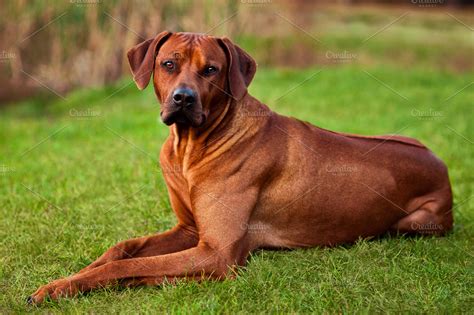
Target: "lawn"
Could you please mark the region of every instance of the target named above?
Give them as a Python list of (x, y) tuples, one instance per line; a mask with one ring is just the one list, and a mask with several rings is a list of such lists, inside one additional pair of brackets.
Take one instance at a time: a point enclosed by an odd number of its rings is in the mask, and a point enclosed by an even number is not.
[(254, 253), (236, 279), (221, 282), (183, 283), (156, 288), (120, 289), (111, 287), (75, 298), (46, 303), (37, 308), (26, 305), (25, 298), (40, 286), (54, 279), (66, 276), (84, 267), (109, 247), (120, 240), (166, 230), (177, 222), (171, 211), (162, 174), (157, 163), (158, 152), (168, 133), (167, 127), (158, 120), (159, 109), (151, 88), (139, 93), (128, 77), (111, 87), (76, 91), (61, 99), (27, 101), (2, 109), (0, 113), (0, 260), (0, 312), (81, 313), (180, 312), (188, 311), (203, 312), (332, 312), (343, 313), (364, 312), (457, 313), (474, 309), (474, 249), (474, 172), (474, 132), (472, 72), (457, 73), (413, 67), (401, 71), (400, 67), (363, 66), (347, 64), (303, 70), (260, 69), (249, 91), (275, 110), (333, 130), (366, 134), (398, 133), (418, 138), (446, 162), (449, 168), (455, 199), (455, 229), (446, 237), (387, 237), (360, 241), (350, 246), (287, 251), (259, 251)]

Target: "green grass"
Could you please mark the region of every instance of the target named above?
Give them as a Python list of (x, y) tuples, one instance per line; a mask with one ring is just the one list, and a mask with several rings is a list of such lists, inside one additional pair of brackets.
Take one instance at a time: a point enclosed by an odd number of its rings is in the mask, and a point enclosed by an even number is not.
[[(320, 69), (294, 70), (261, 69), (251, 87), (251, 93), (281, 113), (294, 116), (328, 129), (365, 134), (399, 133), (420, 139), (448, 164), (455, 197), (455, 230), (446, 237), (390, 237), (360, 241), (352, 246), (288, 251), (257, 251), (233, 281), (169, 284), (162, 288), (110, 289), (98, 290), (78, 298), (49, 302), (38, 308), (25, 306), (25, 298), (40, 286), (54, 279), (66, 276), (84, 267), (110, 246), (121, 240), (165, 230), (175, 224), (156, 157), (168, 132), (166, 126), (158, 122), (158, 107), (151, 88), (141, 93), (126, 79), (115, 86), (102, 89), (77, 91), (67, 96), (67, 101), (28, 101), (2, 110), (0, 114), (0, 197), (0, 312), (80, 313), (181, 312), (325, 312), (349, 313), (360, 312), (460, 313), (473, 309), (474, 265), (474, 212), (473, 183), (474, 153), (473, 149), (474, 131), (472, 103), (474, 96), (471, 73), (460, 74), (416, 68), (400, 70), (396, 67), (366, 67), (344, 65), (325, 69), (287, 94), (290, 89), (316, 73)], [(74, 113), (85, 110), (96, 113), (86, 120), (78, 120)], [(417, 113), (430, 110), (435, 116), (419, 117)]]

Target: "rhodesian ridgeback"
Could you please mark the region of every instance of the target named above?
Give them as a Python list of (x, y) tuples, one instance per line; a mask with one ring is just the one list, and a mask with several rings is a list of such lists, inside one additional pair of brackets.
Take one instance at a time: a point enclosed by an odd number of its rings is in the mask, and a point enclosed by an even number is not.
[(129, 63), (138, 89), (145, 89), (153, 75), (154, 91), (161, 105), (160, 117), (169, 128), (169, 136), (161, 149), (160, 160), (170, 199), (178, 224), (169, 231), (119, 242), (91, 264), (76, 274), (41, 287), (27, 299), (31, 303), (41, 303), (48, 295), (52, 300), (112, 284), (136, 285), (155, 285), (178, 279), (221, 279), (234, 275), (233, 268), (244, 265), (250, 252), (258, 248), (295, 248), (338, 245), (390, 232), (401, 233), (443, 234), (452, 228), (452, 195), (446, 165), (417, 140), (400, 136), (362, 136), (332, 132), (299, 120), (279, 115), (246, 92), (256, 72), (256, 63), (247, 53), (228, 39), (199, 34), (163, 32), (139, 44), (128, 52)]

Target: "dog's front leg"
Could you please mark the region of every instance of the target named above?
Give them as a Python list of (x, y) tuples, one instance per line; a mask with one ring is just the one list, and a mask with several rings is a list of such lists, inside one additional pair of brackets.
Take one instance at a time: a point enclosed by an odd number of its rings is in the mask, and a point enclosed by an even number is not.
[(87, 291), (95, 288), (117, 283), (120, 279), (140, 277), (170, 278), (179, 277), (199, 277), (207, 275), (219, 278), (224, 278), (228, 271), (230, 266), (235, 266), (237, 261), (242, 261), (244, 257), (237, 257), (230, 255), (231, 251), (228, 249), (236, 244), (229, 244), (226, 246), (214, 247), (201, 243), (196, 247), (175, 253), (151, 257), (132, 258), (130, 259), (113, 261), (68, 278), (55, 281), (37, 290), (30, 298), (31, 303), (40, 303), (49, 295), (52, 299), (56, 299), (62, 296), (73, 296), (80, 292)]
[(123, 241), (120, 242), (110, 248), (96, 260), (86, 267), (82, 269), (79, 273), (82, 273), (112, 261), (137, 257), (141, 257), (154, 256), (176, 252), (197, 246), (198, 240), (198, 235), (190, 229), (178, 225), (168, 231), (154, 235), (136, 238)]
[(199, 233), (199, 242), (197, 246), (182, 251), (150, 257), (141, 257), (117, 260), (113, 260), (67, 278), (55, 281), (38, 289), (29, 299), (29, 303), (41, 303), (49, 294), (53, 300), (61, 296), (73, 296), (80, 292), (87, 291), (95, 288), (117, 283), (122, 279), (139, 278), (155, 278), (157, 282), (165, 278), (184, 278), (199, 279), (203, 277), (220, 278), (225, 277), (230, 267), (244, 264), (251, 248), (251, 243), (246, 228), (248, 221), (255, 206), (255, 202), (258, 192), (256, 188), (250, 189), (239, 188), (238, 192), (221, 191), (236, 186), (222, 184), (214, 187), (207, 185), (208, 192), (198, 188), (191, 191), (194, 213)]

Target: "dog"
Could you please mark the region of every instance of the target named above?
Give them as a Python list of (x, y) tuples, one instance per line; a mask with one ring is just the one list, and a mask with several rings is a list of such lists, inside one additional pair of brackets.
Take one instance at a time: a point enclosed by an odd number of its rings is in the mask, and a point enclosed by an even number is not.
[(161, 106), (160, 118), (169, 128), (169, 136), (161, 149), (160, 162), (164, 175), (172, 208), (178, 220), (177, 226), (166, 232), (119, 242), (91, 264), (76, 274), (41, 287), (27, 299), (29, 303), (40, 304), (48, 295), (52, 300), (112, 284), (132, 286), (155, 285), (179, 279), (223, 279), (234, 275), (234, 268), (244, 265), (250, 252), (258, 248), (302, 248), (320, 246), (333, 246), (387, 233), (414, 233), (443, 235), (453, 227), (452, 194), (446, 165), (417, 140), (400, 136), (363, 136), (333, 132), (296, 119), (279, 115), (250, 95), (247, 90), (256, 72), (256, 63), (250, 55), (228, 39), (193, 33), (173, 33), (165, 31), (129, 50), (127, 55), (136, 86), (141, 90), (147, 87), (152, 76), (155, 93)]

